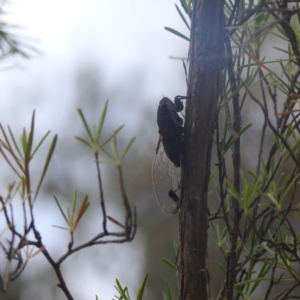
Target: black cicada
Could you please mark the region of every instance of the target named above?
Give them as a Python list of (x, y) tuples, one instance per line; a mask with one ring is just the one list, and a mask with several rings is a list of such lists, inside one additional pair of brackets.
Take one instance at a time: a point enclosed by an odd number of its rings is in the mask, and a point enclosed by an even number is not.
[(156, 150), (156, 155), (153, 162), (152, 176), (155, 193), (158, 203), (164, 212), (169, 215), (176, 213), (179, 207), (180, 189), (181, 158), (183, 139), (183, 119), (178, 114), (178, 112), (182, 111), (184, 107), (181, 100), (189, 97), (177, 96), (173, 103), (169, 98), (165, 97), (160, 100), (157, 113), (157, 122), (159, 129), (158, 133), (160, 135), (158, 144)]

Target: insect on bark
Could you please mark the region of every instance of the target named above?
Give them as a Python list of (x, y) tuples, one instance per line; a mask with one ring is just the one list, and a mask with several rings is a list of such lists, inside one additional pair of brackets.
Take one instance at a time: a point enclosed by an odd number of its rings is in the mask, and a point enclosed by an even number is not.
[(183, 140), (183, 134), (184, 130), (183, 125), (183, 119), (177, 114), (184, 109), (182, 99), (190, 98), (183, 96), (176, 96), (173, 103), (169, 98), (164, 97), (160, 100), (157, 112), (157, 119), (159, 138), (158, 144), (156, 150), (156, 154), (153, 162), (152, 175), (153, 184), (156, 198), (158, 203), (161, 208), (167, 215), (171, 215), (177, 212), (179, 208), (180, 188), (181, 159)]

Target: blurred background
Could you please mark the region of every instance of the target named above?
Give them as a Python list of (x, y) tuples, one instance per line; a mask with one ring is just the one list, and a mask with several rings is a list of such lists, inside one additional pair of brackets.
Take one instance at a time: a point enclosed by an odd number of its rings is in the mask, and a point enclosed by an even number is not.
[[(116, 293), (114, 286), (117, 277), (123, 286), (129, 286), (130, 295), (134, 298), (145, 275), (149, 271), (146, 299), (161, 299), (164, 288), (164, 278), (168, 279), (175, 292), (177, 284), (175, 272), (161, 261), (162, 256), (174, 262), (176, 258), (173, 248), (173, 241), (177, 240), (178, 226), (175, 218), (165, 216), (157, 205), (152, 188), (151, 168), (158, 136), (156, 121), (156, 110), (162, 94), (172, 99), (177, 95), (186, 95), (185, 75), (181, 60), (176, 60), (169, 57), (187, 58), (188, 43), (166, 31), (163, 26), (171, 27), (189, 35), (175, 8), (173, 1), (165, 0), (155, 3), (149, 0), (83, 0), (15, 0), (1, 3), (4, 14), (2, 21), (19, 26), (10, 30), (22, 41), (37, 48), (40, 53), (31, 52), (33, 57), (28, 60), (15, 56), (2, 62), (0, 76), (0, 122), (5, 127), (9, 124), (17, 138), (21, 135), (24, 126), (29, 131), (32, 112), (36, 112), (36, 142), (50, 129), (50, 136), (37, 154), (32, 165), (33, 180), (38, 180), (51, 139), (58, 133), (58, 144), (35, 207), (37, 227), (50, 254), (56, 259), (66, 252), (69, 239), (68, 232), (52, 226), (66, 226), (52, 196), (57, 196), (64, 208), (72, 202), (73, 194), (76, 189), (80, 201), (87, 193), (91, 202), (90, 208), (84, 216), (75, 235), (75, 246), (91, 238), (101, 227), (101, 216), (95, 166), (92, 152), (73, 137), (86, 135), (75, 108), (82, 109), (90, 123), (97, 123), (105, 102), (109, 98), (107, 119), (104, 128), (104, 135), (108, 135), (120, 125), (126, 124), (117, 140), (121, 149), (133, 135), (137, 138), (124, 162), (124, 174), (128, 197), (131, 204), (137, 206), (138, 228), (136, 237), (132, 243), (96, 246), (77, 252), (62, 264), (62, 272), (75, 299), (94, 299), (97, 294), (99, 299), (112, 299)], [(0, 299), (66, 299), (57, 284), (54, 272), (42, 254), (32, 259), (19, 279), (11, 284), (6, 294), (0, 294)], [(112, 165), (102, 165), (105, 197), (109, 215), (123, 220), (121, 200), (115, 169)], [(7, 185), (16, 178), (1, 159), (0, 194), (6, 194)], [(4, 255), (2, 250), (0, 261), (2, 275), (4, 266)], [(15, 213), (17, 222), (19, 200), (16, 196)], [(5, 223), (0, 223), (2, 230)]]

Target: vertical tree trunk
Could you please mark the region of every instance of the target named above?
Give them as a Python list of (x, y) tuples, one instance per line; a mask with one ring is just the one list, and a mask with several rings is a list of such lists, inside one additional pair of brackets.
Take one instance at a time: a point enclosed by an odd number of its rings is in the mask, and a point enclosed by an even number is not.
[(185, 135), (183, 155), (182, 186), (181, 194), (182, 202), (180, 213), (180, 250), (179, 279), (179, 300), (188, 299), (193, 300), (208, 299), (207, 288), (206, 264), (207, 254), (207, 231), (208, 227), (207, 216), (207, 194), (210, 171), (210, 165), (216, 110), (219, 95), (221, 91), (219, 78), (224, 59), (224, 15), (223, 11), (224, 5), (224, 0), (194, 0), (189, 55), (190, 60), (188, 84), (188, 94), (192, 98), (187, 100), (185, 122)]

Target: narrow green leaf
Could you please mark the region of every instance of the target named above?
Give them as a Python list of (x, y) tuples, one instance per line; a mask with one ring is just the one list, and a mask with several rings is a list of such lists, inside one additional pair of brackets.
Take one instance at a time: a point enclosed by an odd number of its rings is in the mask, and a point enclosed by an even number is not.
[[(280, 203), (284, 200), (286, 196), (295, 183), (299, 178), (300, 176), (300, 174), (297, 174), (289, 184), (284, 190), (285, 191), (281, 194), (280, 199)], [(288, 183), (289, 179), (290, 178), (286, 178), (286, 183)]]
[(123, 151), (123, 152), (120, 158), (120, 160), (121, 162), (129, 150), (136, 138), (134, 136), (129, 142)]
[(267, 193), (268, 199), (271, 203), (272, 203), (277, 207), (279, 204), (277, 200), (271, 193)]
[(228, 1), (225, 1), (225, 5), (228, 10), (229, 10), (230, 14), (232, 10), (232, 6), (230, 6), (229, 2), (230, 4), (230, 1), (226, 2)]
[(226, 115), (224, 119), (224, 124), (223, 133), (223, 137), (222, 141), (224, 144), (227, 139), (228, 124), (227, 115)]
[(174, 264), (169, 261), (169, 260), (162, 258), (161, 260), (169, 266), (175, 270), (178, 270), (178, 267)]
[(235, 284), (234, 287), (236, 291), (240, 294), (242, 299), (246, 299), (242, 290), (239, 285)]
[(38, 144), (33, 151), (31, 155), (32, 158), (42, 144), (46, 138), (50, 133), (50, 131), (48, 131), (42, 138)]
[(257, 277), (258, 280), (256, 281), (255, 282), (250, 291), (250, 295), (254, 292), (256, 291), (257, 287), (260, 283), (262, 281), (264, 281), (268, 279), (264, 277), (268, 272), (270, 269), (272, 265), (270, 264), (268, 260), (266, 260)]
[(34, 198), (34, 200), (36, 200), (38, 193), (44, 178), (46, 173), (51, 159), (56, 145), (57, 139), (57, 135), (55, 135), (50, 146), (45, 162), (43, 170), (38, 184), (36, 190)]
[[(291, 53), (291, 52), (282, 48), (277, 47), (273, 47), (273, 49), (275, 49), (286, 54), (290, 55)], [(284, 61), (283, 59), (282, 61)]]
[(173, 245), (174, 251), (177, 256), (179, 249), (179, 248), (177, 243), (174, 239)]
[(124, 288), (126, 289), (124, 289), (128, 300), (130, 300), (129, 292), (127, 287)]
[(186, 1), (187, 0), (180, 0), (182, 6), (185, 11), (185, 12), (190, 18), (190, 12), (189, 7)]
[(268, 247), (266, 242), (264, 242), (260, 245), (271, 255), (274, 256), (274, 252)]
[(28, 161), (32, 160), (31, 159), (31, 153), (33, 140), (33, 136), (32, 132), (29, 132), (28, 139), (26, 145), (26, 150), (25, 154), (26, 156)]
[[(249, 75), (249, 79), (247, 83), (248, 87), (250, 88), (254, 86), (254, 84), (253, 83), (261, 68), (261, 66), (257, 66), (256, 68), (251, 68), (251, 75)], [(263, 79), (259, 79), (255, 82), (257, 83), (261, 81)], [(264, 63), (263, 59), (262, 58), (262, 63)]]
[(98, 126), (97, 131), (96, 138), (98, 143), (99, 142), (100, 142), (101, 133), (102, 133), (103, 126), (106, 116), (108, 105), (108, 99), (105, 103), (105, 105), (103, 111), (102, 111)]
[(230, 194), (231, 195), (238, 201), (240, 202), (241, 198), (240, 195), (236, 190), (232, 184), (229, 180), (226, 180), (226, 183), (228, 186), (227, 190)]
[(87, 202), (89, 203), (85, 203), (87, 204), (85, 205), (83, 213), (85, 213), (89, 207), (91, 203), (92, 202)]
[(226, 275), (226, 271), (222, 265), (217, 261), (215, 261), (215, 262), (223, 274), (224, 275)]
[(33, 112), (31, 123), (31, 129), (29, 133), (27, 147), (28, 147), (27, 150), (28, 151), (27, 154), (29, 156), (31, 156), (31, 152), (33, 143), (34, 136), (35, 122), (35, 109)]
[(87, 141), (80, 137), (76, 136), (74, 137), (78, 140), (92, 149), (93, 149), (93, 146)]
[(124, 125), (122, 125), (116, 129), (113, 133), (114, 134), (111, 134), (102, 144), (101, 142), (101, 147), (102, 147), (106, 144), (124, 127)]
[[(261, 164), (263, 171), (265, 179), (268, 180), (269, 178), (269, 176), (266, 166), (263, 156), (261, 154), (260, 158)], [(271, 159), (273, 159), (272, 157)]]
[(73, 199), (72, 210), (72, 214), (75, 214), (77, 202), (77, 191), (75, 191), (74, 194)]
[(71, 213), (69, 205), (68, 204), (66, 208), (67, 212), (67, 215), (69, 222), (70, 227), (72, 225), (71, 222), (72, 221), (71, 218)]
[(69, 228), (67, 228), (55, 225), (52, 225), (52, 227), (53, 227), (65, 230), (69, 231)]
[(247, 8), (248, 10), (252, 9), (253, 4), (254, 0), (250, 0), (248, 3), (248, 7)]
[(214, 222), (210, 221), (212, 222), (209, 222), (210, 226), (211, 226), (213, 231), (216, 231), (216, 224), (215, 226)]
[[(250, 260), (248, 269), (247, 274), (248, 272), (247, 276), (247, 280), (250, 280), (252, 278), (254, 265), (254, 260)], [(247, 284), (246, 287), (246, 294), (249, 295), (249, 292), (250, 284)]]
[(138, 294), (136, 299), (138, 300), (142, 300), (145, 289), (146, 284), (148, 276), (148, 272), (145, 276), (145, 277), (141, 286), (139, 289)]
[(53, 196), (59, 209), (67, 224), (69, 225), (69, 223), (68, 219), (63, 210), (56, 196), (54, 194)]
[(257, 187), (251, 183), (248, 183), (250, 186), (251, 187), (261, 196), (265, 199), (269, 201), (270, 201), (270, 199), (268, 195), (267, 195), (263, 192)]
[(217, 171), (215, 168), (211, 173), (209, 179), (209, 185), (211, 183), (214, 178), (215, 175)]
[(90, 129), (86, 121), (82, 111), (81, 109), (77, 108), (77, 111), (83, 123), (85, 129), (91, 141), (93, 141), (93, 137)]
[[(24, 127), (23, 130), (21, 137), (21, 142), (22, 148), (24, 155), (25, 156), (27, 155), (27, 137), (26, 130)], [(24, 156), (24, 160), (25, 158)]]
[(270, 278), (254, 278), (240, 282), (237, 283), (236, 286), (242, 286), (249, 283), (258, 282), (270, 280)]
[(168, 27), (164, 27), (165, 29), (166, 30), (184, 39), (188, 41), (190, 41), (190, 39), (184, 35), (177, 31), (173, 29)]
[(131, 299), (127, 297), (126, 293), (127, 287), (123, 288), (118, 280), (119, 279), (116, 279), (117, 287), (119, 288), (116, 288), (120, 294), (124, 299), (125, 300), (129, 300)]
[(10, 136), (13, 142), (15, 148), (20, 156), (21, 157), (23, 157), (21, 152), (17, 144), (13, 134), (9, 126), (8, 127), (8, 131), (9, 129)]
[(130, 299), (126, 285), (125, 288), (123, 288), (118, 280), (119, 279), (116, 279), (117, 285), (119, 289), (120, 290), (118, 290), (120, 294), (123, 298), (120, 299), (123, 299), (124, 297), (124, 300), (130, 300)]
[(226, 153), (236, 141), (237, 139), (241, 137), (241, 136), (246, 130), (252, 126), (252, 124), (250, 124), (245, 127), (238, 133), (234, 136), (233, 137), (231, 140), (226, 143)]
[(186, 20), (184, 16), (177, 5), (175, 4), (176, 9), (180, 16), (183, 21), (189, 30), (190, 30), (190, 27)]
[(169, 284), (169, 283), (165, 278), (164, 281), (167, 292), (167, 298), (168, 300), (172, 300), (173, 299), (171, 291)]
[[(104, 148), (101, 148), (102, 152), (103, 152), (113, 160), (114, 161), (105, 161), (108, 163), (113, 163), (114, 164), (115, 163), (114, 160), (115, 159), (113, 155)], [(101, 162), (106, 162), (102, 160)]]
[(224, 227), (222, 231), (222, 232), (221, 238), (222, 244), (228, 232), (228, 228), (226, 227)]
[(114, 134), (113, 141), (111, 144), (111, 148), (113, 157), (115, 162), (118, 163), (119, 161), (118, 153), (117, 148), (117, 142), (116, 137)]

